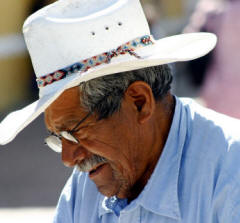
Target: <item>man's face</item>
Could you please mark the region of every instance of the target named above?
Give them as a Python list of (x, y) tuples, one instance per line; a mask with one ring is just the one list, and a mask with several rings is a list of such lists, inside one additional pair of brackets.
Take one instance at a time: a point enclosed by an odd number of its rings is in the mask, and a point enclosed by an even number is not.
[[(80, 125), (77, 132), (73, 133), (74, 137), (80, 142), (76, 144), (65, 139), (62, 139), (62, 159), (65, 165), (70, 166), (77, 166), (81, 167), (96, 155), (104, 158), (101, 162), (94, 166), (89, 173), (90, 179), (94, 181), (99, 191), (106, 196), (111, 196), (116, 195), (120, 198), (127, 197), (131, 189), (143, 173), (143, 169), (147, 161), (148, 157), (144, 152), (144, 143), (142, 142), (143, 134), (137, 124), (137, 120), (127, 103), (123, 102), (120, 112), (117, 112), (107, 119), (97, 121), (97, 117), (93, 114)], [(70, 131), (87, 113), (80, 104), (80, 99), (78, 87), (66, 90), (45, 112), (45, 121), (48, 129), (53, 132), (58, 134), (62, 131)]]

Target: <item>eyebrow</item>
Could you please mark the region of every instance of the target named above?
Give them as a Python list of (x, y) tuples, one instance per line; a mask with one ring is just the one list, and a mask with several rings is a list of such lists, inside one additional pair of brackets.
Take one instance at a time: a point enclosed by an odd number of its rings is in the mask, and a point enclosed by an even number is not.
[[(72, 119), (69, 118), (67, 121), (67, 122), (63, 123), (60, 127), (61, 131), (62, 129), (66, 129), (66, 126), (72, 125), (74, 125), (74, 127), (72, 127), (70, 131), (73, 133), (73, 132), (77, 131), (82, 128), (86, 127), (88, 125), (82, 125), (88, 117), (92, 115), (92, 112), (89, 112), (88, 114), (81, 119), (80, 120), (76, 120), (75, 117)], [(58, 126), (55, 127), (58, 128)], [(82, 126), (80, 127), (81, 124)], [(67, 123), (67, 125), (65, 124)]]
[(74, 125), (75, 125), (81, 120), (77, 119), (74, 118), (75, 119), (71, 118), (73, 119), (68, 119), (67, 121), (59, 125), (57, 125), (56, 124), (55, 129), (60, 132), (63, 130), (67, 130), (66, 129), (72, 126), (74, 127)]

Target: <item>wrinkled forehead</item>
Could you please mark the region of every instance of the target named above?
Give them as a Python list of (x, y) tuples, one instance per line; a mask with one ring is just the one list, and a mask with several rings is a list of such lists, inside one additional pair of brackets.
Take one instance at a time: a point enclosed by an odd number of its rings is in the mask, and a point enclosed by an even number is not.
[(45, 116), (45, 123), (47, 128), (51, 130), (55, 130), (58, 127), (64, 124), (69, 123), (69, 125), (73, 124), (86, 114), (86, 112), (82, 107), (80, 101), (80, 93), (79, 88), (78, 86), (66, 90), (46, 109), (44, 114)]
[(78, 86), (65, 90), (50, 106), (46, 109), (48, 110), (55, 109), (59, 109), (71, 107), (75, 104), (78, 105), (80, 104), (80, 95), (79, 86)]

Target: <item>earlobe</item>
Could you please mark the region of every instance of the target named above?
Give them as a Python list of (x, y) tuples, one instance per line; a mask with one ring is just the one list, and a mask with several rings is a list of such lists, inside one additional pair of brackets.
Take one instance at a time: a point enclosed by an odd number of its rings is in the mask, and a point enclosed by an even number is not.
[(137, 117), (138, 122), (141, 124), (145, 123), (146, 121), (150, 119), (152, 115), (155, 108), (155, 102), (151, 87), (146, 83), (142, 81), (137, 81), (135, 82), (129, 86), (125, 94), (128, 96), (132, 104), (135, 109)]

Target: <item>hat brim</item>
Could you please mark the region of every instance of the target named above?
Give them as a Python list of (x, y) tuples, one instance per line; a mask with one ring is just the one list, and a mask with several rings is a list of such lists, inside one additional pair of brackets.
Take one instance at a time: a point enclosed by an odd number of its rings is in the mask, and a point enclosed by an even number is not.
[(175, 62), (188, 61), (204, 56), (214, 48), (218, 39), (214, 34), (208, 33), (190, 33), (188, 34), (183, 34), (164, 38), (157, 41), (153, 45), (141, 48), (135, 51), (142, 59), (138, 59), (129, 55), (123, 55), (112, 59), (111, 63), (98, 66), (90, 69), (86, 72), (81, 74), (77, 73), (69, 77), (43, 88), (40, 93), (40, 99), (20, 110), (11, 113), (0, 123), (0, 144), (4, 145), (13, 140), (20, 131), (21, 131), (34, 120), (55, 100), (67, 89), (78, 85), (82, 82), (87, 81), (91, 79), (110, 74), (139, 69), (147, 67), (166, 64)]

